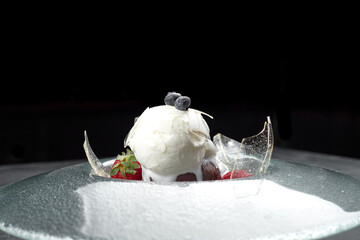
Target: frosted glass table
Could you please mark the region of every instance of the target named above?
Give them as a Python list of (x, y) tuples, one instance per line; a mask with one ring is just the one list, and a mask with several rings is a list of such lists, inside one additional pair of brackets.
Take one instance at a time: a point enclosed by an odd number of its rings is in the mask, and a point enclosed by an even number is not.
[[(273, 157), (280, 160), (284, 160), (292, 162), (300, 163), (316, 167), (320, 167), (341, 172), (360, 179), (360, 159), (355, 159), (330, 155), (314, 153), (303, 151), (275, 148), (273, 155)], [(18, 165), (8, 165), (0, 166), (0, 186), (3, 186), (18, 180), (42, 173), (61, 168), (67, 166), (87, 162), (84, 158), (83, 160), (64, 161), (48, 163), (33, 163)], [(360, 227), (358, 227), (324, 239), (330, 240), (341, 239), (357, 239), (360, 234)], [(0, 239), (19, 239), (0, 231)]]

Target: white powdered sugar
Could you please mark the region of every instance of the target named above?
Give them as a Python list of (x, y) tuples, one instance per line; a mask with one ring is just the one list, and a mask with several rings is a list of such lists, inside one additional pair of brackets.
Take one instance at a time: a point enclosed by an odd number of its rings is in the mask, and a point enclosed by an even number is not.
[(11, 226), (5, 226), (5, 224), (0, 222), (0, 229), (6, 230), (6, 232), (8, 232), (14, 235), (21, 237), (25, 239), (34, 240), (72, 240), (72, 238), (70, 237), (60, 237), (52, 236), (46, 233), (41, 233), (33, 231), (29, 231), (21, 229), (21, 228)]
[(77, 190), (83, 202), (83, 212), (85, 221), (81, 230), (83, 234), (96, 238), (115, 239), (256, 239), (304, 239), (321, 237), (330, 232), (336, 232), (343, 226), (354, 226), (360, 222), (360, 212), (346, 212), (333, 203), (315, 196), (289, 189), (268, 180), (242, 180), (236, 181), (202, 182), (186, 184), (158, 184), (142, 182), (99, 182), (90, 184)]

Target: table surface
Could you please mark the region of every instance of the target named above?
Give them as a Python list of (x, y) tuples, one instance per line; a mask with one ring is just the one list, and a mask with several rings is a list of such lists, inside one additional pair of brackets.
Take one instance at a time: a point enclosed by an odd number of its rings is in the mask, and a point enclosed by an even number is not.
[[(324, 168), (344, 173), (354, 177), (360, 179), (360, 159), (324, 154), (290, 149), (279, 148), (275, 148), (273, 154), (274, 158), (287, 161), (305, 164), (311, 166)], [(0, 186), (3, 186), (18, 180), (64, 167), (85, 162), (88, 160), (82, 159), (80, 160), (72, 160), (53, 162), (32, 163), (7, 165), (0, 166)], [(360, 231), (360, 227), (355, 228), (350, 230), (324, 239), (328, 240), (355, 240), (359, 239)], [(0, 231), (0, 239), (11, 240), (20, 239)]]

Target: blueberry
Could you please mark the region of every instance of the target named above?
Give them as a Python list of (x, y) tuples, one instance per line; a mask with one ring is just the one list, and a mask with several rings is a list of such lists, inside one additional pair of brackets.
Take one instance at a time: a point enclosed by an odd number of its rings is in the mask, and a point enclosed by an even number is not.
[(177, 98), (175, 102), (175, 107), (176, 109), (186, 111), (189, 107), (191, 103), (191, 101), (189, 97), (185, 96), (181, 96)]
[(174, 92), (168, 92), (168, 93), (165, 98), (164, 101), (166, 105), (174, 106), (175, 104), (176, 99), (181, 96), (181, 94)]

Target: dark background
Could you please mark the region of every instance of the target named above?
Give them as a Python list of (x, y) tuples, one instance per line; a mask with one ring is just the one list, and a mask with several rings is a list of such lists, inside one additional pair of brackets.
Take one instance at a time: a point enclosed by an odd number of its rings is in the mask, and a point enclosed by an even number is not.
[(83, 140), (83, 131), (87, 130), (91, 144), (98, 157), (115, 156), (123, 150), (123, 140), (132, 126), (134, 118), (142, 113), (146, 107), (163, 104), (163, 99), (168, 91), (177, 91), (192, 98), (192, 107), (214, 116), (213, 120), (205, 117), (210, 127), (212, 136), (219, 132), (238, 140), (258, 133), (262, 128), (267, 116), (271, 117), (274, 127), (275, 142), (277, 146), (360, 158), (360, 119), (358, 75), (358, 55), (355, 51), (353, 36), (344, 34), (340, 39), (309, 33), (301, 38), (297, 36), (260, 34), (255, 37), (221, 26), (212, 25), (207, 27), (201, 24), (186, 29), (181, 23), (165, 25), (144, 22), (136, 27), (125, 22), (111, 24), (83, 21), (64, 22), (64, 16), (56, 20), (32, 16), (31, 21), (12, 19), (3, 36), (3, 58), (0, 97), (0, 164), (40, 161), (52, 161), (85, 158), (82, 146)]

